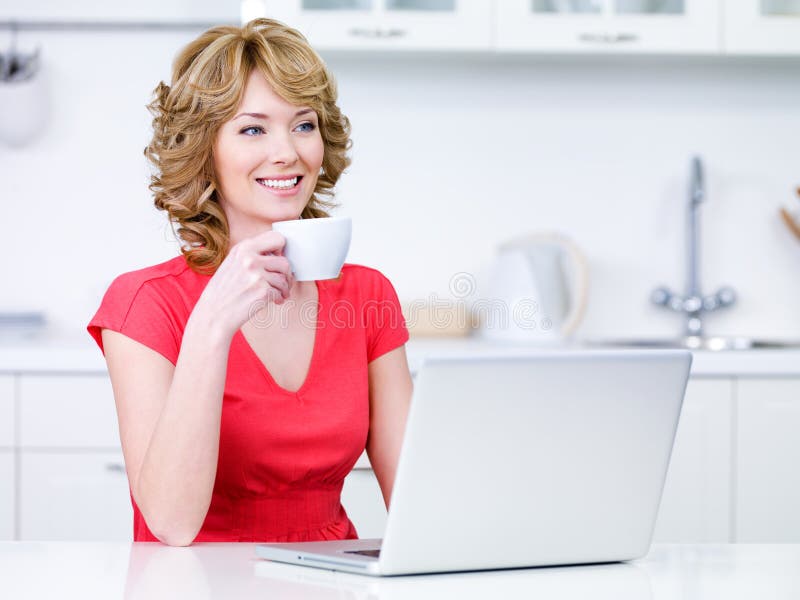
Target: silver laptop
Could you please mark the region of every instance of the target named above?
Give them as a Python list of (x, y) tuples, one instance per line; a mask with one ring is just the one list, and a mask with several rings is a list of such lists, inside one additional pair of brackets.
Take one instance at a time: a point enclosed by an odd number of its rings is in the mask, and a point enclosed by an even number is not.
[(525, 356), (427, 359), (417, 376), (383, 540), (354, 540), (256, 545), (256, 555), (269, 560), (372, 575), (395, 575), (624, 561), (644, 556), (649, 549), (692, 358), (685, 350), (579, 350), (539, 352)]

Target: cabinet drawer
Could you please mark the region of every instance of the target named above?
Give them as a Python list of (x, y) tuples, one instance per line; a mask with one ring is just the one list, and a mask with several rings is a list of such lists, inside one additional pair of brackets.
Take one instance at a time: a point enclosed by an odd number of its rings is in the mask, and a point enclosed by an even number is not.
[(14, 455), (12, 451), (4, 451), (0, 450), (0, 541), (14, 539), (14, 500), (15, 480)]
[(23, 376), (19, 379), (20, 445), (27, 448), (119, 448), (120, 444), (114, 399), (110, 380), (107, 375), (85, 376)]
[(691, 378), (688, 384), (664, 488), (653, 540), (659, 543), (724, 543), (732, 541), (730, 529), (731, 459), (731, 400), (733, 388), (730, 380), (703, 379)]
[(736, 484), (735, 490), (736, 520), (736, 542), (751, 543), (800, 543), (800, 477), (798, 471), (800, 454), (800, 379), (794, 378), (742, 379), (737, 382), (738, 398), (737, 430), (738, 442)]
[(132, 511), (127, 478), (123, 468), (122, 452), (63, 452), (23, 451), (21, 455), (20, 480), (20, 536), (22, 540), (97, 540), (130, 541), (132, 537)]
[(346, 477), (342, 493), (342, 503), (349, 517), (355, 526), (360, 538), (382, 538), (385, 530), (387, 513), (380, 488), (374, 473), (371, 469), (354, 470)]
[(0, 448), (14, 446), (15, 431), (14, 402), (14, 380), (13, 376), (0, 376)]

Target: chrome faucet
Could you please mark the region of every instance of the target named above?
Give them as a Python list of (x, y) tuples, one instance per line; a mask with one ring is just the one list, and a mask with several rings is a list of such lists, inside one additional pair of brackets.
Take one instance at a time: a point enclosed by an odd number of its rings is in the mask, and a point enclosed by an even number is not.
[(691, 178), (689, 188), (689, 195), (687, 227), (688, 242), (687, 269), (687, 290), (684, 296), (677, 295), (665, 287), (658, 287), (651, 293), (651, 300), (654, 304), (667, 307), (686, 316), (685, 336), (698, 337), (703, 336), (702, 312), (710, 312), (734, 304), (736, 300), (736, 292), (731, 287), (722, 287), (713, 295), (703, 296), (699, 281), (699, 207), (705, 199), (705, 188), (702, 162), (700, 157), (694, 156), (691, 163)]

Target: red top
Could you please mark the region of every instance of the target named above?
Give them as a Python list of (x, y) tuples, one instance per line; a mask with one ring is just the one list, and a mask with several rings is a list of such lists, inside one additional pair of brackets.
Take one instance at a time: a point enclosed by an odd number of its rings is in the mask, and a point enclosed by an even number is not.
[[(389, 280), (375, 269), (345, 263), (338, 280), (316, 281), (319, 294), (317, 326), (311, 363), (305, 381), (297, 392), (290, 392), (278, 385), (239, 330), (231, 342), (223, 401), (217, 473), (209, 512), (195, 541), (229, 542), (304, 541), (357, 538), (357, 533), (339, 500), (343, 482), (365, 447), (369, 427), (368, 362), (407, 342), (408, 334), (396, 294)], [(187, 319), (210, 277), (192, 272), (182, 255), (162, 264), (121, 275), (111, 284), (87, 329), (103, 350), (101, 328), (115, 330), (153, 349), (176, 364)], [(134, 501), (134, 541), (156, 541)]]

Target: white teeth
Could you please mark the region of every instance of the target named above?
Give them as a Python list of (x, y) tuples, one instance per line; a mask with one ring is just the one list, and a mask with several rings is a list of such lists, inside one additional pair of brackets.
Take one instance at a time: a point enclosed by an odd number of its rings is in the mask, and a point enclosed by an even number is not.
[(285, 180), (281, 180), (259, 179), (259, 183), (267, 187), (282, 189), (287, 189), (295, 186), (298, 181), (298, 177), (293, 177), (295, 178)]

